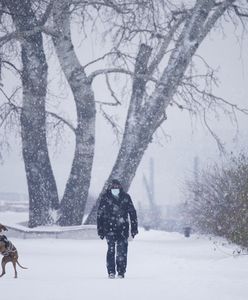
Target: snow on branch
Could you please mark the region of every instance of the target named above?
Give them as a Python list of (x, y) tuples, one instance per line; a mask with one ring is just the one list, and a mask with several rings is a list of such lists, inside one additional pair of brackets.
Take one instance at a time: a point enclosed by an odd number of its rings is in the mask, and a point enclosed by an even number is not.
[(240, 7), (236, 5), (232, 5), (233, 8), (237, 16), (241, 17), (248, 18), (248, 9), (245, 10), (244, 8), (240, 8)]
[(127, 14), (131, 12), (131, 10), (132, 9), (128, 8), (128, 4), (132, 4), (130, 3), (121, 3), (123, 2), (118, 3), (118, 1), (112, 0), (104, 0), (100, 1), (88, 0), (89, 1), (81, 0), (71, 0), (70, 3), (71, 4), (75, 6), (92, 6), (99, 9), (101, 7), (106, 7), (114, 9), (118, 14)]
[(184, 17), (182, 17), (174, 24), (166, 35), (166, 36), (163, 37), (163, 41), (160, 47), (159, 46), (159, 50), (156, 55), (151, 62), (148, 68), (148, 74), (153, 74), (153, 73), (158, 66), (162, 59), (164, 58), (166, 51), (168, 48), (170, 44), (175, 33), (184, 20)]
[(227, 9), (231, 7), (232, 5), (236, 0), (225, 0), (215, 8), (215, 10), (212, 14), (207, 20), (205, 24), (204, 28), (202, 31), (200, 40), (203, 40), (213, 27), (217, 20), (225, 13)]
[(48, 35), (57, 35), (57, 31), (56, 33), (53, 29), (46, 26), (36, 26), (31, 30), (21, 31), (17, 30), (13, 32), (0, 37), (0, 47), (4, 45), (6, 43), (14, 39), (20, 40), (27, 37), (34, 35), (40, 32), (43, 32), (47, 34)]
[(40, 20), (38, 20), (38, 22), (39, 26), (43, 26), (47, 21), (51, 14), (53, 9), (55, 0), (51, 0), (48, 4), (45, 11), (42, 16)]
[(159, 84), (163, 85), (163, 82), (158, 80), (157, 79), (145, 74), (137, 74), (131, 71), (121, 68), (115, 67), (117, 68), (110, 68), (100, 69), (92, 72), (88, 77), (88, 81), (91, 82), (98, 76), (100, 75), (104, 75), (112, 73), (120, 74), (124, 74), (143, 79), (149, 80), (155, 83), (159, 83)]

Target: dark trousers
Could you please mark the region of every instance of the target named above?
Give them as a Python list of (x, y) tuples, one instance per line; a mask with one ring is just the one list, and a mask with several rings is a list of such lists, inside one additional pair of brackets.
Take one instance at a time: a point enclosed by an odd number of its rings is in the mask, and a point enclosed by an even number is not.
[(108, 248), (107, 255), (106, 260), (107, 258), (107, 270), (109, 275), (111, 273), (116, 274), (116, 270), (118, 274), (124, 274), (126, 271), (127, 261), (128, 241), (126, 238), (120, 237), (122, 238), (118, 238), (111, 236), (107, 238)]

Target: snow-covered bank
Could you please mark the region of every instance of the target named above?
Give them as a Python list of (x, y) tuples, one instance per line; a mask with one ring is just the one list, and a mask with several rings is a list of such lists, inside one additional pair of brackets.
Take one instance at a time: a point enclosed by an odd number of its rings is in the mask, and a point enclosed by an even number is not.
[[(146, 300), (151, 299), (188, 300), (247, 300), (248, 288), (247, 280), (248, 276), (248, 256), (232, 257), (219, 250), (214, 251), (214, 243), (207, 238), (200, 238), (193, 236), (188, 239), (179, 234), (150, 231), (146, 232), (141, 231), (137, 239), (129, 243), (128, 269), (125, 280), (108, 280), (106, 274), (105, 266), (106, 242), (99, 240), (53, 240), (49, 239), (37, 240), (30, 240), (12, 239), (20, 254), (20, 263), (28, 267), (28, 270), (18, 269), (19, 277), (16, 281), (13, 277), (12, 265), (8, 265), (7, 274), (0, 280), (2, 296), (11, 300), (51, 300), (86, 299), (97, 300), (101, 299), (116, 300), (139, 299)], [(226, 249), (227, 253), (232, 253), (232, 247)]]
[(41, 238), (51, 238), (56, 239), (60, 238), (65, 239), (79, 239), (83, 240), (88, 239), (98, 239), (96, 227), (95, 225), (87, 225), (73, 226), (63, 227), (55, 225), (49, 226), (41, 226), (34, 228), (28, 228), (27, 223), (28, 217), (27, 212), (23, 213), (9, 212), (0, 213), (0, 222), (6, 225), (8, 229), (8, 236), (11, 238), (32, 239)]

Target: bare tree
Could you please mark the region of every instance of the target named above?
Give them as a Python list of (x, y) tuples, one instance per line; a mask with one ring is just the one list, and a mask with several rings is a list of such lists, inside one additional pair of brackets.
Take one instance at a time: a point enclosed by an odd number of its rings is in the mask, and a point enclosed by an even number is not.
[[(129, 109), (123, 137), (118, 156), (111, 173), (103, 189), (104, 190), (108, 181), (114, 178), (119, 178), (122, 182), (125, 189), (128, 190), (140, 162), (154, 134), (158, 128), (166, 119), (166, 108), (175, 101), (177, 93), (184, 85), (187, 69), (202, 42), (211, 30), (221, 18), (227, 13), (231, 14), (235, 7), (234, 4), (241, 1), (229, 0), (218, 2), (211, 0), (196, 0), (194, 7), (176, 11), (170, 10), (172, 16), (168, 19), (174, 24), (166, 34), (162, 34), (163, 40), (154, 58), (146, 64), (144, 74), (146, 79), (144, 83), (133, 84)], [(158, 68), (168, 49), (169, 45), (172, 46), (168, 62), (157, 80), (155, 87), (152, 93), (148, 97), (146, 92), (141, 92), (141, 97), (134, 97), (137, 89), (144, 90), (147, 86), (147, 81), (154, 75), (154, 71)], [(198, 91), (204, 100), (198, 104), (204, 108), (204, 101), (209, 100), (216, 102), (220, 102), (218, 98), (203, 90), (202, 93), (198, 87)], [(94, 223), (98, 204), (98, 200), (87, 220), (87, 223)], [(187, 89), (191, 92), (191, 103), (197, 102), (194, 91), (197, 87), (191, 83), (192, 87)], [(122, 36), (128, 31), (130, 32), (130, 27), (125, 27)], [(134, 79), (138, 71), (134, 70)], [(141, 47), (136, 59), (137, 62), (141, 49)], [(147, 28), (142, 31), (149, 31)], [(210, 96), (208, 100), (206, 95)], [(182, 21), (179, 16), (183, 17)]]
[[(75, 130), (76, 143), (74, 156), (71, 171), (61, 203), (60, 211), (61, 215), (59, 221), (59, 225), (76, 225), (81, 224), (87, 199), (91, 176), (91, 172), (94, 152), (95, 126), (95, 105), (96, 103), (92, 89), (93, 76), (87, 76), (85, 72), (86, 67), (113, 53), (108, 53), (83, 67), (80, 63), (76, 56), (71, 38), (70, 25), (73, 11), (80, 11), (85, 15), (84, 2), (70, 1), (55, 1), (53, 8), (53, 29), (55, 33), (53, 36), (53, 40), (57, 55), (62, 69), (71, 88), (76, 106), (77, 114), (77, 127)], [(86, 3), (87, 6), (106, 6), (107, 2), (104, 1), (100, 2), (91, 1)], [(113, 97), (115, 97), (108, 80), (106, 76), (106, 81), (109, 89)], [(113, 4), (109, 5), (112, 9), (117, 9), (116, 5)], [(140, 56), (140, 60), (144, 58)], [(115, 99), (118, 104), (118, 100)]]
[[(17, 30), (1, 38), (0, 42), (6, 42), (13, 38), (21, 39), (21, 45), (35, 37), (42, 38), (41, 32), (51, 35), (61, 67), (72, 91), (77, 111), (77, 125), (75, 129), (67, 122), (75, 134), (76, 144), (72, 167), (61, 204), (61, 216), (58, 224), (65, 225), (72, 225), (81, 224), (89, 189), (95, 142), (95, 107), (96, 103), (92, 88), (92, 82), (98, 75), (105, 75), (107, 87), (117, 106), (120, 102), (113, 91), (109, 78), (110, 74), (124, 74), (131, 77), (131, 97), (123, 136), (119, 152), (111, 173), (103, 188), (102, 193), (111, 179), (118, 177), (126, 190), (128, 190), (141, 160), (156, 131), (167, 118), (167, 109), (169, 105), (175, 105), (181, 109), (185, 109), (194, 113), (203, 113), (205, 123), (218, 142), (218, 139), (211, 130), (206, 117), (206, 111), (221, 106), (230, 108), (231, 112), (240, 108), (212, 94), (211, 85), (215, 79), (212, 71), (208, 66), (208, 73), (203, 75), (187, 71), (193, 69), (192, 59), (197, 56), (196, 51), (210, 31), (224, 15), (236, 14), (240, 18), (246, 18), (246, 9), (239, 4), (243, 1), (231, 0), (225, 0), (218, 2), (211, 0), (197, 0), (194, 5), (187, 4), (177, 5), (169, 1), (138, 0), (120, 1), (93, 1), (73, 0), (67, 1), (51, 0), (48, 4), (44, 1), (37, 1), (37, 7), (30, 20), (25, 16), (24, 26), (19, 25), (18, 17), (12, 16)], [(93, 20), (94, 27), (98, 26), (97, 16), (106, 26), (105, 35), (111, 35), (113, 39), (112, 49), (107, 53), (82, 67), (76, 56), (71, 38), (70, 23), (76, 10), (81, 14), (83, 22), (87, 22), (86, 15)], [(96, 70), (86, 75), (85, 68), (102, 60), (109, 56), (111, 67)], [(46, 72), (42, 41), (38, 40), (42, 55), (38, 57), (42, 63), (40, 83), (46, 88), (45, 82)], [(40, 117), (44, 123), (46, 112), (40, 102), (33, 102), (34, 113), (42, 112), (39, 116), (33, 115), (33, 119)], [(97, 203), (88, 219), (87, 224), (95, 221)], [(137, 54), (133, 57), (129, 52), (129, 45), (137, 45), (136, 50)], [(197, 80), (204, 78), (207, 88), (202, 88), (202, 84), (197, 84)], [(106, 119), (115, 127), (113, 120), (104, 112)], [(51, 15), (53, 19), (53, 26), (46, 25)], [(28, 60), (31, 56), (21, 58)], [(53, 114), (61, 121), (63, 119)], [(43, 89), (43, 99), (45, 94)]]
[(70, 9), (70, 1), (55, 1), (53, 9), (53, 24), (56, 34), (53, 38), (55, 48), (62, 69), (72, 91), (76, 106), (77, 116), (77, 126), (74, 131), (75, 133), (75, 151), (73, 161), (69, 178), (67, 182), (65, 191), (61, 202), (59, 224), (64, 226), (67, 225), (77, 225), (81, 224), (86, 204), (91, 177), (91, 173), (94, 153), (95, 141), (95, 116), (96, 112), (94, 95), (91, 87), (91, 83), (85, 73), (84, 69), (81, 65), (75, 53), (71, 38), (70, 25), (71, 12)]
[(26, 173), (29, 195), (30, 208), (29, 223), (30, 227), (47, 224), (51, 222), (50, 213), (50, 209), (58, 209), (59, 203), (56, 184), (50, 162), (46, 137), (46, 118), (45, 103), (47, 87), (47, 64), (44, 52), (42, 35), (39, 27), (43, 25), (38, 21), (32, 8), (31, 1), (27, 0), (21, 1), (12, 0), (8, 1), (1, 1), (2, 7), (6, 8), (6, 12), (10, 14), (17, 32), (13, 32), (1, 38), (1, 42), (7, 42), (16, 37), (20, 38), (22, 67), (21, 76), (23, 95), (23, 101), (20, 118), (21, 124), (22, 150)]

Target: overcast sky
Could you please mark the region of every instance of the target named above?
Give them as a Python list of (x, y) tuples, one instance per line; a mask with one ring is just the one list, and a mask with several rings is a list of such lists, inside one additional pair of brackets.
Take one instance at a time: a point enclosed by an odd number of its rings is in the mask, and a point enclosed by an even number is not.
[[(221, 158), (216, 143), (207, 130), (201, 126), (200, 122), (192, 121), (186, 112), (182, 112), (175, 108), (168, 108), (168, 119), (163, 126), (163, 131), (168, 135), (166, 139), (160, 129), (154, 143), (150, 145), (142, 161), (130, 190), (131, 195), (135, 202), (140, 201), (145, 203), (147, 199), (142, 182), (143, 174), (149, 175), (149, 160), (153, 157), (155, 166), (155, 194), (157, 202), (161, 204), (172, 204), (184, 200), (182, 189), (184, 180), (192, 174), (194, 157), (198, 156), (201, 167)], [(201, 46), (198, 52), (203, 56), (214, 69), (219, 68), (218, 74), (220, 82), (219, 87), (215, 90), (216, 94), (242, 106), (248, 106), (248, 79), (247, 34), (243, 39), (242, 43), (236, 38), (234, 27), (227, 23), (225, 30), (225, 36), (220, 32), (213, 33)], [(96, 128), (96, 148), (90, 192), (95, 198), (100, 191), (105, 180), (109, 175), (119, 147), (112, 130), (100, 114), (98, 114)], [(23, 162), (21, 157), (20, 138), (10, 137), (12, 146), (9, 154), (4, 154), (4, 162), (0, 169), (0, 192), (10, 192), (27, 193), (27, 188)], [(68, 175), (73, 153), (73, 136), (67, 129), (65, 137), (60, 144), (59, 150), (55, 151), (53, 145), (50, 149), (52, 163), (60, 195), (62, 195)], [(247, 133), (248, 117), (239, 114), (239, 137), (235, 139), (235, 126), (231, 125), (227, 118), (222, 116), (214, 122), (212, 129), (221, 136), (228, 151), (246, 148), (248, 138)], [(49, 110), (58, 109), (61, 114), (72, 120), (75, 119), (75, 108), (68, 88), (63, 87), (64, 91), (64, 98), (60, 101), (48, 100), (47, 106)], [(61, 78), (57, 62), (54, 58), (50, 58), (49, 71), (49, 93), (58, 94), (58, 82)], [(83, 64), (102, 52), (98, 49), (93, 49), (93, 43), (86, 43), (77, 46), (77, 53), (80, 60)], [(108, 96), (100, 79), (94, 85), (95, 98), (101, 100)], [(123, 127), (128, 103), (124, 104), (116, 109), (116, 117)], [(4, 85), (10, 88), (13, 83), (13, 78), (5, 77)], [(73, 28), (74, 32), (75, 46), (78, 37), (77, 29)]]

